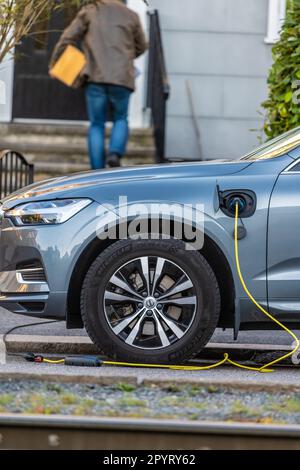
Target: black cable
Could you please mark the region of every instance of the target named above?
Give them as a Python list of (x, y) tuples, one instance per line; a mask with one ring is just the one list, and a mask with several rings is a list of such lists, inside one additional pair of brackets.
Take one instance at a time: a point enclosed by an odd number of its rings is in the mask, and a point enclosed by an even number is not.
[(40, 326), (48, 324), (57, 323), (64, 321), (62, 320), (50, 320), (52, 321), (40, 322), (36, 322), (28, 324), (24, 324), (16, 326), (12, 328), (11, 328), (5, 332), (2, 339), (6, 350), (6, 354), (10, 356), (21, 357), (23, 357), (23, 354), (19, 353), (11, 353), (7, 352), (7, 344), (6, 340), (8, 336), (9, 335), (13, 332), (19, 329), (37, 326), (41, 325)]

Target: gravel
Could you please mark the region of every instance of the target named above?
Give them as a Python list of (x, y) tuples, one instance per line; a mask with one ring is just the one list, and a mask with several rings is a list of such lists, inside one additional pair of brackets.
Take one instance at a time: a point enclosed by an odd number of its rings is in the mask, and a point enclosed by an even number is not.
[(51, 382), (9, 380), (0, 382), (0, 413), (16, 413), (43, 414), (50, 415), (55, 414), (83, 416), (139, 418), (172, 419), (195, 421), (220, 421), (251, 422), (269, 424), (300, 424), (300, 392), (275, 393), (254, 391), (249, 392), (212, 386), (206, 387), (195, 385), (169, 385), (164, 387), (153, 385), (137, 387), (128, 383), (122, 383), (112, 386), (101, 386), (93, 384), (62, 384)]

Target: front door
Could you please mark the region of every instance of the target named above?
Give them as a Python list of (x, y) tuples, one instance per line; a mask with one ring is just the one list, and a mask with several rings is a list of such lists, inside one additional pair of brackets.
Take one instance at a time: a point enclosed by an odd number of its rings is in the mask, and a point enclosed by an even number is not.
[(268, 288), (269, 306), (270, 312), (276, 314), (277, 318), (287, 322), (300, 321), (300, 163), (296, 163), (296, 165), (289, 168), (280, 175), (274, 189), (271, 199), (269, 216), (268, 241)]
[(13, 119), (23, 118), (28, 119), (69, 120), (87, 120), (84, 94), (83, 90), (73, 90), (56, 81), (51, 79), (48, 74), (48, 67), (52, 51), (62, 32), (75, 16), (76, 11), (72, 7), (67, 7), (63, 10), (54, 12), (51, 18), (42, 19), (36, 26), (30, 37), (24, 39), (21, 44), (17, 47), (16, 52), (14, 75)]

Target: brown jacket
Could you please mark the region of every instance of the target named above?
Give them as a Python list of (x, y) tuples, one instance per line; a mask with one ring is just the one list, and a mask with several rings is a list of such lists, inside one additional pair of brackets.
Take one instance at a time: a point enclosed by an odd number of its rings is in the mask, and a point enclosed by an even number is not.
[(81, 83), (85, 80), (92, 82), (120, 85), (131, 89), (135, 89), (135, 76), (134, 59), (143, 54), (147, 49), (147, 44), (140, 20), (137, 14), (125, 6), (121, 0), (98, 0), (98, 2), (83, 7), (71, 24), (63, 33), (53, 53), (50, 66), (54, 64), (68, 45), (78, 46), (78, 42), (82, 42), (82, 47), (87, 59), (87, 65), (82, 75)]

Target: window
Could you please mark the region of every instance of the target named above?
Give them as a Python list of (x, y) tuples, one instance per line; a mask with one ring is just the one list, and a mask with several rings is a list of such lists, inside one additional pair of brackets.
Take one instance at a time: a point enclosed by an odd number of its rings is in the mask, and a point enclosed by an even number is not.
[(287, 0), (269, 0), (268, 21), (268, 29), (267, 36), (264, 41), (268, 44), (273, 44), (277, 42), (280, 36), (280, 33), (283, 22), (285, 20), (286, 12)]
[(291, 173), (300, 173), (300, 162), (298, 159), (298, 161), (289, 166), (284, 172), (284, 174)]

